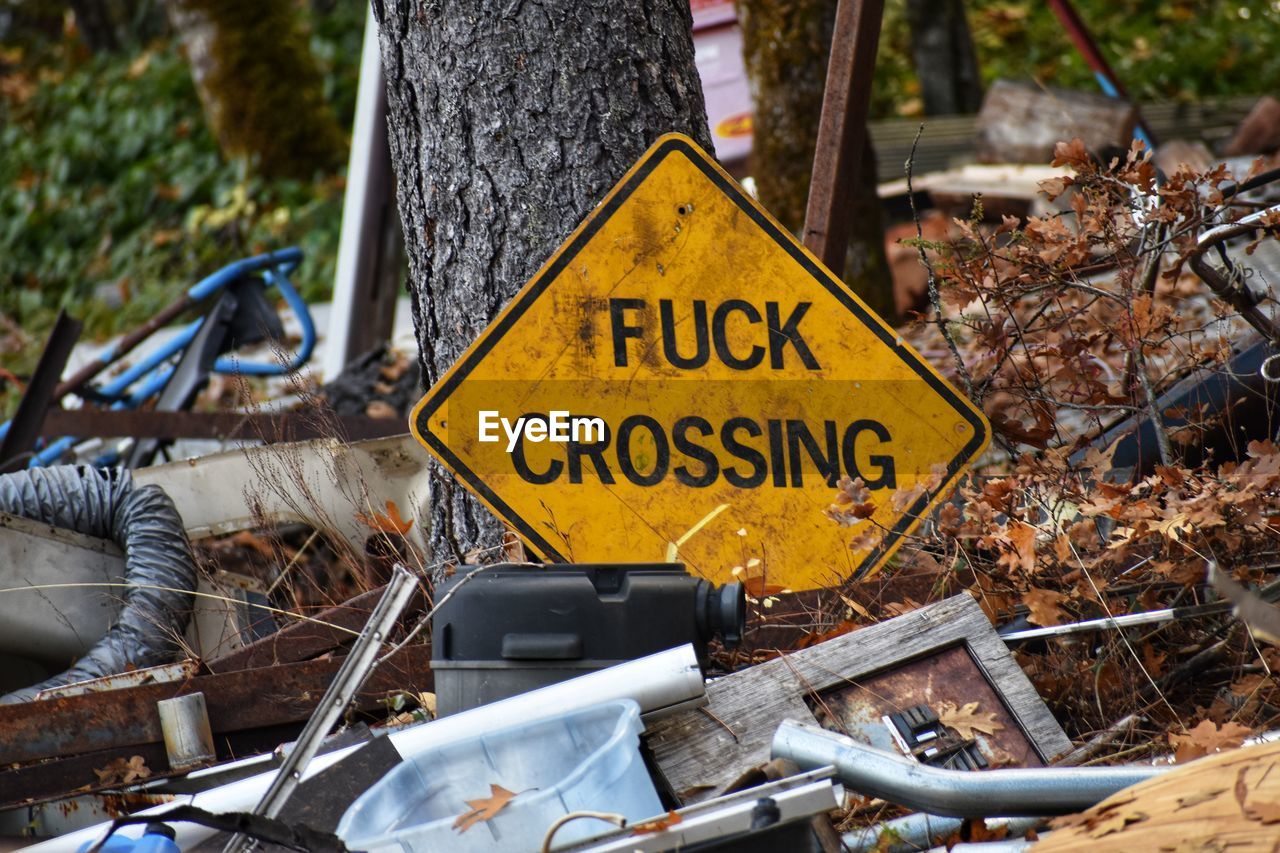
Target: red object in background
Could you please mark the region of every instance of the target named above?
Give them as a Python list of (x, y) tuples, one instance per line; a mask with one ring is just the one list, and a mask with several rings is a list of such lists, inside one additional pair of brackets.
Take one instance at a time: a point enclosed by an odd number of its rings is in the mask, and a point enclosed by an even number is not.
[(716, 157), (727, 170), (738, 176), (745, 174), (747, 159), (752, 147), (751, 99), (742, 54), (742, 35), (732, 0), (691, 0), (695, 62), (701, 78)]

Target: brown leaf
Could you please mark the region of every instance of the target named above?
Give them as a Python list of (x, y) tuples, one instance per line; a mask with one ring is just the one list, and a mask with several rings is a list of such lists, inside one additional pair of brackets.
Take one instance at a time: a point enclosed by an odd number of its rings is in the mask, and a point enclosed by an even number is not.
[(1043, 180), (1039, 182), (1039, 188), (1046, 196), (1049, 201), (1054, 201), (1065, 192), (1066, 188), (1072, 185), (1074, 181), (1069, 175), (1056, 178)]
[(971, 739), (977, 731), (991, 736), (1003, 729), (1005, 725), (995, 720), (995, 713), (978, 713), (978, 702), (971, 702), (959, 707), (949, 701), (938, 702), (938, 717), (943, 724), (955, 730), (962, 738)]
[(1204, 720), (1186, 733), (1169, 735), (1170, 744), (1175, 747), (1175, 761), (1181, 764), (1223, 749), (1230, 749), (1240, 746), (1251, 733), (1250, 728), (1231, 722), (1226, 723), (1220, 728), (1210, 720)]
[(491, 793), (489, 797), (472, 801), (465, 801), (471, 810), (457, 817), (453, 826), (461, 834), (477, 823), (487, 821), (497, 815), (517, 794), (497, 785), (490, 783)]
[(1016, 564), (1009, 567), (1016, 567), (1027, 573), (1034, 572), (1036, 563), (1035, 554), (1036, 528), (1030, 525), (1015, 521), (1011, 521), (1005, 534), (1013, 548), (1016, 555), (1016, 561), (1008, 561)]
[(632, 827), (632, 835), (640, 835), (658, 833), (682, 822), (682, 817), (674, 810), (670, 810), (667, 815), (637, 824)]
[(1075, 167), (1087, 166), (1089, 162), (1088, 152), (1081, 138), (1075, 138), (1068, 142), (1059, 142), (1055, 145), (1053, 167), (1068, 165)]
[(374, 512), (372, 518), (360, 513), (355, 514), (356, 520), (368, 526), (374, 530), (385, 533), (392, 533), (403, 536), (407, 533), (414, 523), (412, 519), (408, 520), (403, 519), (395, 502), (391, 500), (386, 500), (386, 514)]
[(1028, 621), (1040, 626), (1045, 627), (1060, 625), (1063, 621), (1063, 612), (1059, 603), (1066, 598), (1064, 594), (1046, 589), (1032, 588), (1023, 597), (1023, 601), (1029, 609)]
[(128, 784), (148, 778), (153, 774), (146, 766), (143, 756), (135, 755), (126, 760), (122, 757), (115, 759), (103, 768), (94, 770), (101, 785)]

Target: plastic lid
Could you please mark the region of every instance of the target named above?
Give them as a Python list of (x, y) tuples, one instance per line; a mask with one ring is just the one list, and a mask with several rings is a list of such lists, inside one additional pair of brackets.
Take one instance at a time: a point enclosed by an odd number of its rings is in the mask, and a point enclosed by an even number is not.
[(176, 840), (176, 831), (166, 823), (158, 822), (151, 822), (146, 825), (144, 834), (149, 835), (160, 835), (172, 840)]

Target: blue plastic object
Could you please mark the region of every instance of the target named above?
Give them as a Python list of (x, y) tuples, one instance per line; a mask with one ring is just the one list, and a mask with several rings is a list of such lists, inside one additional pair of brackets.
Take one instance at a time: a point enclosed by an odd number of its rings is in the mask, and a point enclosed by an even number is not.
[[(317, 342), (316, 329), (307, 304), (291, 283), (289, 276), (301, 262), (303, 255), (300, 249), (293, 247), (240, 260), (221, 269), (189, 288), (186, 295), (197, 301), (208, 299), (232, 283), (248, 276), (260, 276), (264, 288), (275, 287), (297, 318), (302, 332), (300, 345), (287, 363), (243, 361), (230, 357), (217, 358), (213, 370), (218, 373), (263, 376), (285, 375), (298, 369), (310, 359)], [(137, 408), (163, 389), (173, 369), (171, 362), (189, 345), (198, 333), (204, 318), (193, 321), (166, 342), (133, 365), (94, 390), (97, 397), (110, 402), (109, 407), (116, 410)], [(49, 443), (32, 457), (28, 467), (41, 467), (57, 463), (79, 440), (74, 437), (62, 437)], [(111, 347), (98, 357), (104, 363), (112, 363), (123, 355)], [(0, 440), (8, 432), (9, 423), (0, 424)], [(112, 464), (113, 460), (105, 457), (98, 464)]]
[[(537, 851), (550, 825), (567, 813), (586, 810), (621, 814), (634, 823), (664, 812), (639, 750), (639, 705), (629, 698), (590, 707), (575, 712), (521, 723), (412, 755), (363, 793), (345, 812), (336, 832), (350, 849), (379, 853), (432, 853), (436, 851)], [(472, 810), (467, 802), (489, 798), (493, 784), (517, 794), (498, 813), (460, 833), (454, 826), (459, 817)], [(568, 822), (555, 834), (555, 845), (591, 837), (614, 828), (608, 822), (586, 818)]]
[[(172, 828), (162, 823), (150, 823), (141, 837), (133, 838), (117, 833), (112, 835), (100, 849), (105, 853), (180, 853), (180, 849), (174, 840), (176, 834)], [(78, 853), (85, 853), (94, 842), (90, 841), (80, 846)]]

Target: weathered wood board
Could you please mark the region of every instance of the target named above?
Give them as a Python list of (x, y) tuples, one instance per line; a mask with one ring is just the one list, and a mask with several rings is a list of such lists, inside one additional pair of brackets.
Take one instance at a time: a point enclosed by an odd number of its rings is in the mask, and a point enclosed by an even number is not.
[(680, 798), (690, 803), (713, 795), (750, 768), (768, 761), (771, 741), (778, 724), (787, 719), (816, 723), (805, 697), (863, 679), (890, 668), (954, 646), (963, 645), (1046, 764), (1073, 746), (972, 597), (962, 594), (709, 683), (707, 708), (683, 713), (657, 723), (648, 733), (648, 742), (667, 781)]

